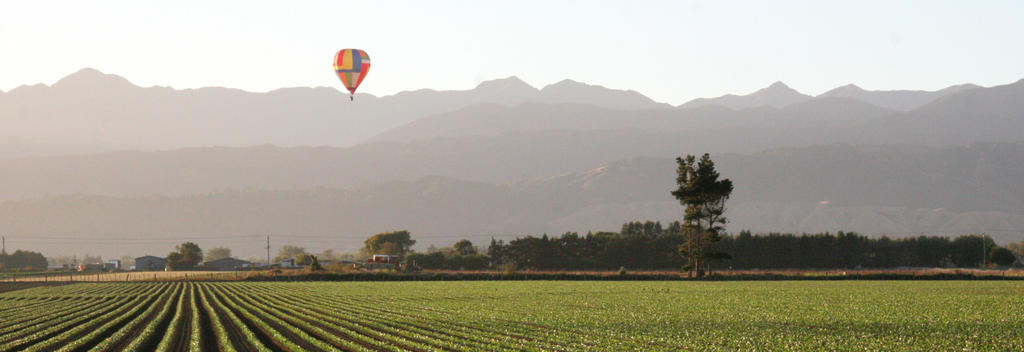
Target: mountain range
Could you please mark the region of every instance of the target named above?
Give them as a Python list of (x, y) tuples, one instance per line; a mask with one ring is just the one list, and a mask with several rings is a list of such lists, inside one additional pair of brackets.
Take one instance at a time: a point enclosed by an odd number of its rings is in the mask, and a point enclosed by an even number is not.
[(355, 101), (348, 101), (343, 93), (333, 88), (284, 88), (265, 93), (257, 93), (218, 87), (178, 90), (166, 87), (138, 87), (122, 77), (103, 73), (93, 69), (83, 69), (50, 85), (21, 86), (8, 92), (0, 92), (0, 126), (0, 156), (71, 154), (133, 149), (152, 150), (210, 146), (246, 146), (266, 143), (285, 146), (352, 146), (388, 129), (410, 122), (420, 117), (484, 103), (512, 105), (528, 102), (582, 103), (613, 109), (668, 108), (634, 91), (622, 91), (565, 80), (538, 90), (515, 77), (484, 82), (472, 90), (454, 91), (417, 90), (378, 98), (368, 94), (357, 94)]
[(407, 228), (424, 244), (446, 245), (461, 236), (480, 241), (517, 235), (615, 229), (624, 221), (652, 219), (667, 221), (679, 218), (680, 206), (670, 198), (676, 156), (709, 152), (738, 187), (730, 205), (731, 230), (808, 232), (846, 230), (878, 235), (991, 233), (1000, 241), (1020, 240), (1024, 231), (1024, 146), (1024, 81), (993, 87), (960, 85), (937, 91), (866, 91), (850, 85), (813, 97), (797, 92), (780, 82), (748, 95), (695, 100), (679, 106), (658, 103), (634, 91), (617, 90), (566, 80), (538, 89), (514, 77), (486, 82), (466, 91), (419, 90), (382, 97), (359, 93), (352, 103), (334, 88), (287, 88), (261, 94), (225, 88), (177, 90), (165, 87), (138, 87), (123, 78), (86, 69), (50, 85), (22, 86), (0, 96), (0, 233), (39, 238), (58, 236), (60, 240), (38, 240), (39, 249), (66, 253), (80, 246), (106, 238), (130, 238), (104, 250), (160, 253), (153, 245), (163, 239), (200, 237), (217, 246), (217, 240), (270, 232), (309, 247), (349, 249), (373, 232)]
[[(564, 106), (560, 114), (601, 114), (626, 125), (636, 114), (659, 116), (661, 125), (636, 127), (689, 129), (716, 128), (730, 124), (748, 124), (752, 118), (765, 123), (775, 123), (769, 117), (759, 117), (801, 103), (838, 97), (879, 107), (872, 117), (880, 118), (892, 111), (914, 110), (941, 98), (974, 90), (978, 86), (960, 85), (934, 92), (902, 91), (864, 91), (846, 85), (814, 98), (795, 91), (780, 82), (745, 96), (730, 95), (709, 99), (697, 99), (677, 107), (654, 101), (634, 91), (613, 89), (566, 80), (537, 89), (514, 77), (484, 82), (471, 90), (455, 91), (415, 90), (382, 97), (358, 93), (355, 101), (346, 101), (343, 93), (333, 88), (284, 88), (265, 93), (257, 93), (218, 87), (178, 90), (167, 87), (138, 87), (122, 77), (84, 68), (48, 86), (41, 84), (22, 86), (0, 95), (0, 156), (78, 154), (120, 150), (161, 150), (191, 147), (272, 145), (287, 146), (354, 146), (371, 140), (380, 134), (386, 139), (402, 136), (390, 130), (412, 123), (422, 126), (421, 118), (438, 115), (471, 113), (482, 118), (524, 105)], [(829, 115), (843, 114), (848, 107), (812, 105)], [(553, 125), (568, 120), (553, 119)]]

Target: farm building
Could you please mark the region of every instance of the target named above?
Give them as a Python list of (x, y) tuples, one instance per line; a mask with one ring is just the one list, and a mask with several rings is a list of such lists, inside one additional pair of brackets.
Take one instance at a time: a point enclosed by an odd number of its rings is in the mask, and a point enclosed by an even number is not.
[(135, 269), (142, 271), (158, 271), (166, 269), (167, 262), (165, 258), (155, 257), (157, 256), (146, 255), (148, 256), (139, 257), (135, 259)]
[(360, 267), (371, 269), (400, 269), (404, 267), (403, 257), (396, 255), (374, 254), (364, 263), (360, 264)]
[(100, 271), (104, 269), (104, 265), (100, 263), (90, 263), (86, 264), (81, 264), (77, 266), (77, 271), (81, 272), (90, 271)]
[(108, 260), (103, 266), (104, 270), (120, 270), (122, 266), (121, 261), (119, 260)]
[(282, 260), (278, 263), (279, 267), (284, 268), (295, 268), (299, 267), (296, 262), (296, 258), (288, 258), (283, 260)]
[(379, 263), (394, 264), (398, 264), (402, 262), (402, 257), (397, 255), (374, 254), (369, 260), (370, 263)]
[(202, 263), (201, 266), (205, 268), (215, 268), (221, 271), (228, 271), (239, 270), (243, 268), (251, 266), (251, 262), (234, 258), (224, 258)]
[(48, 264), (47, 269), (49, 271), (59, 271), (64, 270), (64, 271), (72, 269), (70, 268), (72, 267), (68, 264)]

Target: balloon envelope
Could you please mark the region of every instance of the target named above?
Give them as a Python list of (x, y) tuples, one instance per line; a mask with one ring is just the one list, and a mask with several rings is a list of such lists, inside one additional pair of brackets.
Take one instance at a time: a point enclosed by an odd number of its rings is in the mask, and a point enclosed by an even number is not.
[(335, 56), (333, 67), (337, 75), (341, 80), (344, 86), (353, 94), (367, 74), (370, 66), (370, 59), (365, 51), (357, 49), (342, 49)]

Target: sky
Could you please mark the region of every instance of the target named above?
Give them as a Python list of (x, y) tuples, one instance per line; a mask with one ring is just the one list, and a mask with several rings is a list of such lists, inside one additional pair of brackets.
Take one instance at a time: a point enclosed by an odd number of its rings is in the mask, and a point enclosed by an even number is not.
[(515, 76), (538, 88), (566, 78), (616, 89), (632, 89), (663, 103), (680, 104), (694, 98), (749, 93), (779, 80), (806, 94), (818, 94), (849, 82), (871, 90), (902, 89), (932, 90), (967, 82), (988, 86), (1010, 83), (1024, 77), (1024, 1), (502, 1), (54, 1), (0, 1), (0, 90), (7, 91), (24, 84), (51, 83), (86, 66), (122, 76), (141, 86), (170, 86), (178, 89), (217, 86), (263, 91), (299, 86), (341, 86), (330, 65), (336, 51), (343, 48), (363, 48), (372, 58), (372, 69), (358, 91), (381, 96), (414, 89), (470, 89), (485, 80)]

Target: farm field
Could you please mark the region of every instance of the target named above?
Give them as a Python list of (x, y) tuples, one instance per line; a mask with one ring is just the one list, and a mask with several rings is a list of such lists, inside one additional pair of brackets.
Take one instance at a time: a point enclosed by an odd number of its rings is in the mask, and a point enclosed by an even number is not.
[(140, 350), (177, 351), (535, 351), (822, 350), (1022, 351), (1024, 342), (1024, 281), (799, 281), (707, 282), (466, 281), (462, 282), (171, 282), (87, 283), (29, 288), (0, 294), (0, 351), (117, 351)]

